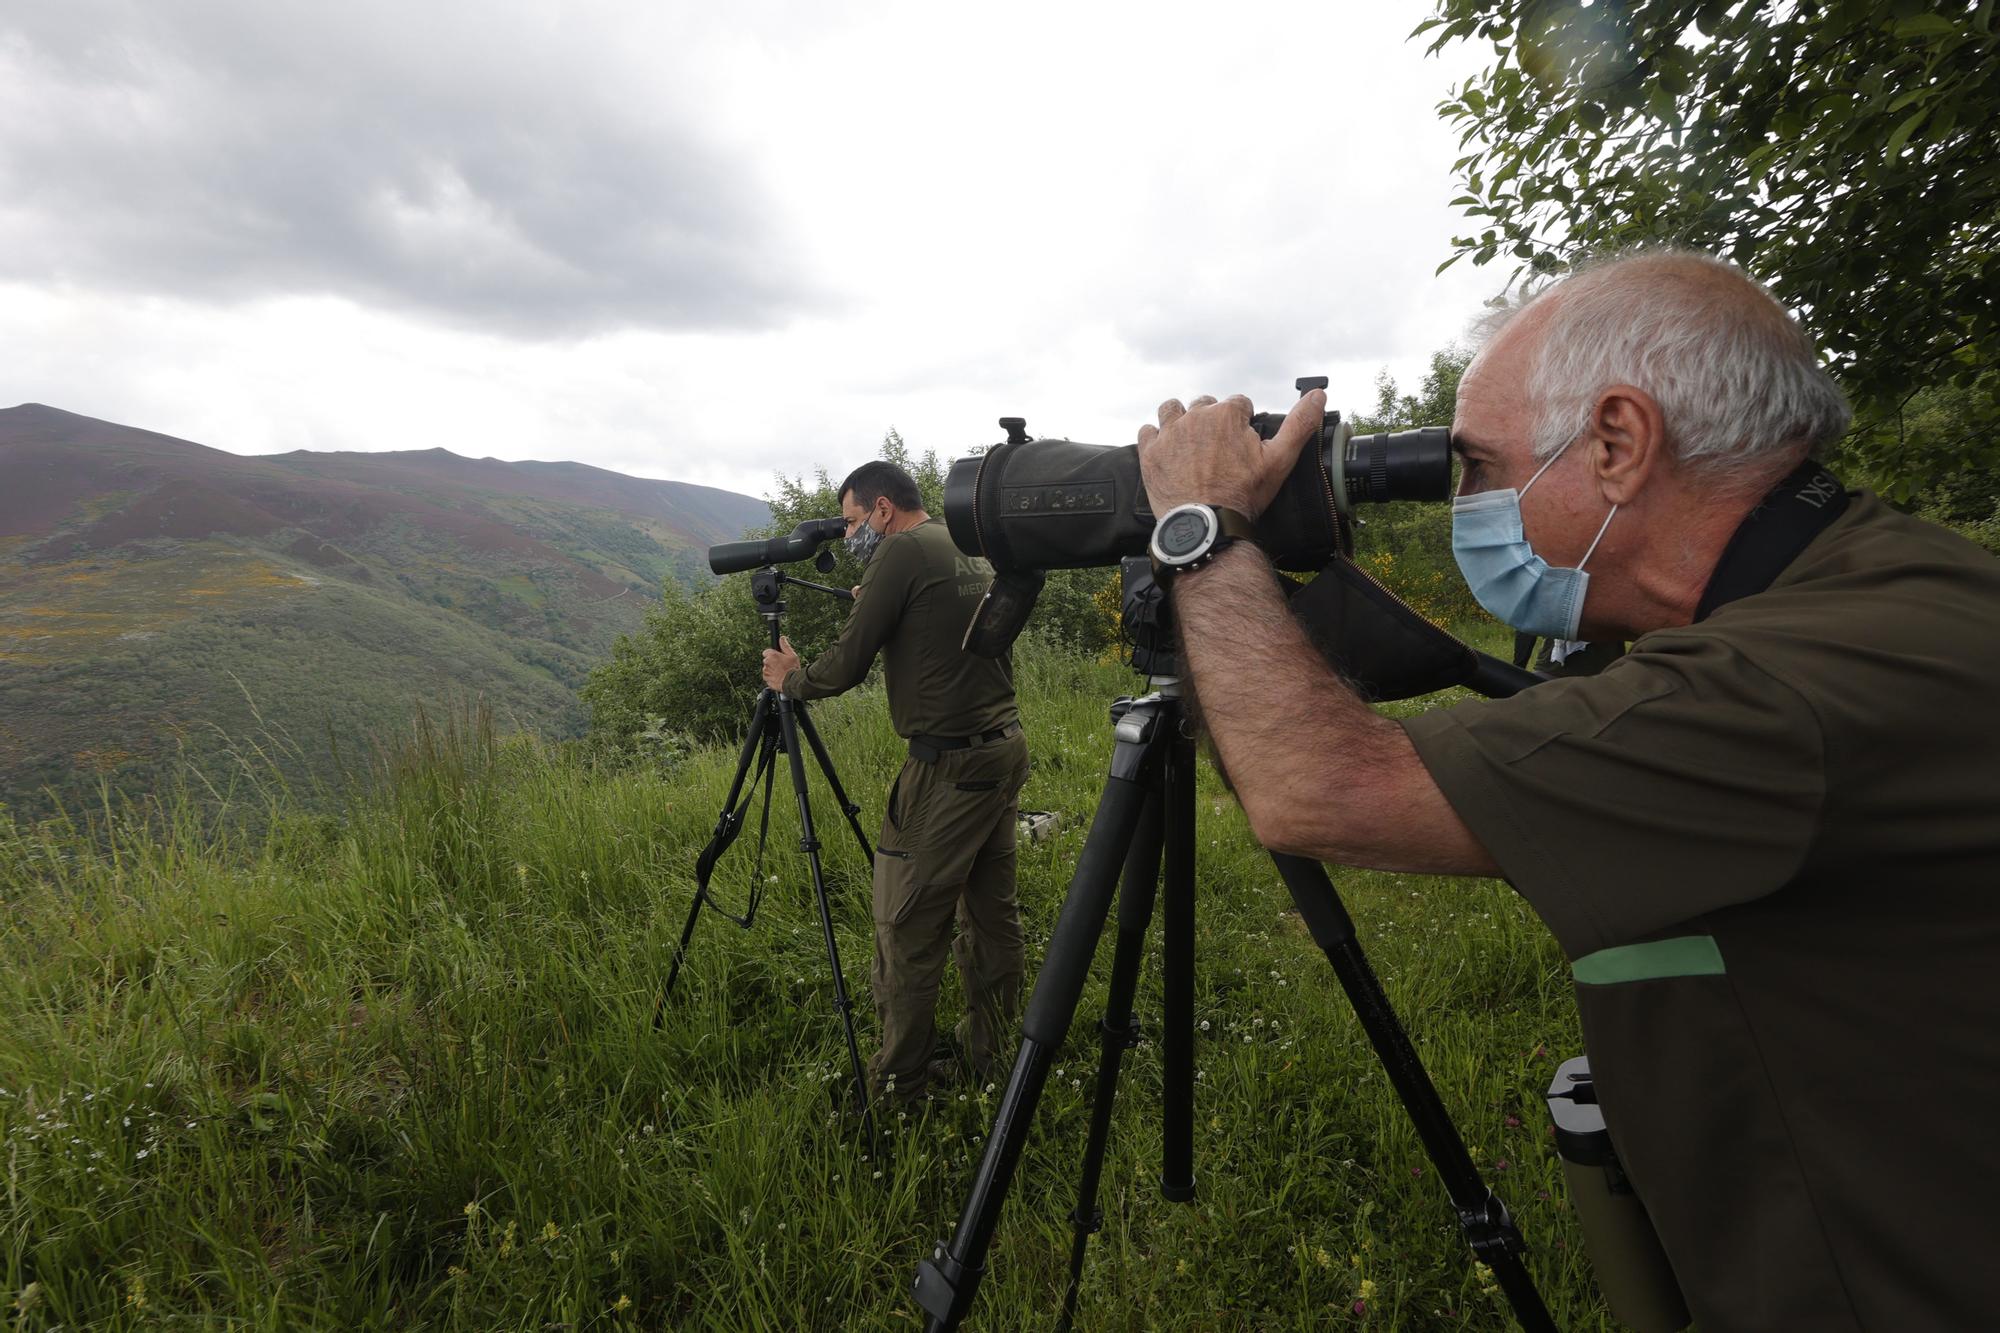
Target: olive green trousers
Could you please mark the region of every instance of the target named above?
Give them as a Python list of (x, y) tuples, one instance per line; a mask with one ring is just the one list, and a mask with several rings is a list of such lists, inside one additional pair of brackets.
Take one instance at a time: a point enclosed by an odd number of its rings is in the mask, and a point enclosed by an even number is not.
[(936, 1040), (934, 1009), (947, 957), (955, 958), (962, 981), (965, 1012), (956, 1032), (961, 1051), (979, 1077), (993, 1076), (1001, 1070), (1020, 1002), (1024, 949), (1015, 883), (1017, 801), (1028, 772), (1027, 741), (1019, 732), (986, 745), (941, 753), (934, 762), (907, 759), (893, 787), (877, 844), (873, 880), (874, 951), (871, 984), (882, 1044), (869, 1063), (870, 1095), (899, 1103), (924, 1093)]

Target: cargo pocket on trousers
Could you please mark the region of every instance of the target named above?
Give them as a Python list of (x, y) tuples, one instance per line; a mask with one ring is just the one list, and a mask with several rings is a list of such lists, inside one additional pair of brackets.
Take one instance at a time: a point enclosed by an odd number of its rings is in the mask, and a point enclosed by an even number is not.
[(878, 926), (897, 926), (906, 919), (916, 895), (916, 857), (911, 851), (877, 845), (873, 890), (873, 919)]
[(900, 830), (901, 826), (899, 800), (901, 792), (903, 775), (900, 771), (893, 783), (887, 799), (885, 812), (889, 825)]
[(899, 773), (892, 787), (885, 814), (887, 823), (882, 840), (914, 857), (922, 856), (928, 843), (932, 814), (931, 807), (938, 799), (939, 787), (934, 771), (910, 761)]

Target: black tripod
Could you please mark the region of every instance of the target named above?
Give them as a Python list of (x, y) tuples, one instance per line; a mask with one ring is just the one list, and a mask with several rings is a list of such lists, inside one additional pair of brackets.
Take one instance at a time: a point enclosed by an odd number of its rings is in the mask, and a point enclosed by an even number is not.
[[(957, 1231), (919, 1266), (913, 1291), (933, 1333), (956, 1329), (970, 1308), (1005, 1198), (1050, 1067), (1070, 1026), (1122, 866), (1123, 886), (1090, 1129), (1079, 1184), (1069, 1281), (1060, 1322), (1065, 1330), (1074, 1316), (1087, 1240), (1103, 1223), (1096, 1201), (1122, 1053), (1138, 1041), (1132, 1003), (1164, 852), (1163, 1195), (1188, 1202), (1195, 1194), (1192, 1154), (1194, 906), (1194, 752), (1174, 677), (1155, 677), (1158, 693), (1114, 704), (1115, 745), (1107, 780), (1027, 1009), (1021, 1045)], [(1275, 853), (1273, 858), (1314, 940), (1326, 953), (1450, 1197), (1468, 1246), (1493, 1270), (1521, 1326), (1533, 1333), (1556, 1328), (1519, 1257), (1523, 1243), (1503, 1203), (1483, 1182), (1356, 939), (1353, 924), (1319, 864)], [(1511, 693), (1531, 678), (1486, 658), (1470, 686), (1492, 694)]]
[[(855, 1034), (852, 1006), (845, 985), (811, 811), (799, 738), (803, 735), (870, 865), (874, 854), (857, 818), (860, 807), (847, 797), (803, 701), (791, 699), (768, 686), (758, 694), (734, 777), (711, 839), (697, 858), (697, 887), (656, 1010), (656, 1023), (662, 1019), (704, 904), (745, 930), (753, 924), (761, 898), (761, 868), (768, 831), (775, 756), (781, 750), (787, 755), (801, 826), (800, 849), (806, 855), (833, 983), (834, 1006), (842, 1021), (856, 1103), (860, 1109), (866, 1144), (875, 1144), (874, 1125)], [(738, 835), (759, 787), (763, 790), (759, 842), (745, 913), (737, 917), (710, 895), (709, 885), (716, 863)], [(769, 629), (771, 648), (780, 648), (782, 617), (787, 608), (781, 590), (789, 583), (852, 601), (851, 592), (792, 577), (767, 566), (752, 575), (752, 596)]]

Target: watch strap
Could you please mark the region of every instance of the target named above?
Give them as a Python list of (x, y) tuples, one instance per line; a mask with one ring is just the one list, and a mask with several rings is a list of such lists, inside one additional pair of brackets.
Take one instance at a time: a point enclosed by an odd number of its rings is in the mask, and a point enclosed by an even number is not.
[(1221, 506), (1210, 506), (1218, 520), (1218, 537), (1210, 552), (1218, 551), (1227, 544), (1237, 541), (1257, 541), (1259, 536), (1255, 522), (1239, 511)]

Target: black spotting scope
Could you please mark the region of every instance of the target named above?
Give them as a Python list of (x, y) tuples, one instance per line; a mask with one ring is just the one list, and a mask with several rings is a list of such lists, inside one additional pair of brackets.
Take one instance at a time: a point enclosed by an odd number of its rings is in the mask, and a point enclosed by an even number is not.
[(844, 537), (847, 521), (841, 517), (801, 521), (789, 535), (763, 540), (717, 544), (708, 548), (707, 557), (712, 574), (723, 575), (773, 565), (789, 563), (812, 557), (826, 541)]
[[(1105, 446), (1028, 437), (1022, 418), (1001, 418), (1008, 439), (979, 455), (953, 462), (943, 496), (949, 533), (961, 551), (990, 560), (997, 576), (967, 636), (966, 649), (982, 656), (998, 656), (1023, 626), (1047, 570), (1101, 566), (1146, 553), (1156, 518), (1144, 490), (1135, 446)], [(1261, 543), (1280, 570), (1316, 571), (1338, 554), (1352, 554), (1355, 505), (1403, 500), (1446, 500), (1452, 491), (1449, 430), (1435, 427), (1362, 436), (1330, 410), (1258, 525)], [(1249, 421), (1261, 439), (1272, 439), (1285, 419), (1284, 413), (1257, 413)], [(1297, 380), (1300, 393), (1327, 386), (1324, 376)]]

